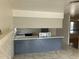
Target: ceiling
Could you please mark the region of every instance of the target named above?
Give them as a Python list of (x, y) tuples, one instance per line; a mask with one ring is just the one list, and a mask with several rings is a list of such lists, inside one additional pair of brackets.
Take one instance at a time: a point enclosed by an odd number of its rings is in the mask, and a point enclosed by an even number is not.
[(13, 7), (13, 9), (22, 10), (26, 10), (39, 11), (43, 11), (56, 12), (63, 12), (64, 11), (64, 7), (69, 0), (14, 0)]

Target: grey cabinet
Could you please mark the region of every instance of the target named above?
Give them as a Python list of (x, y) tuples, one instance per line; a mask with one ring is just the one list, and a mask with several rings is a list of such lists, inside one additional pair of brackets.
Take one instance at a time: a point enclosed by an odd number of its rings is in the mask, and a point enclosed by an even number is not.
[(50, 39), (40, 39), (26, 40), (16, 40), (14, 41), (14, 45), (15, 49), (13, 50), (15, 50), (15, 54), (22, 53), (27, 53), (40, 52), (44, 52), (51, 51), (58, 50), (62, 49), (62, 39), (58, 38), (60, 39), (56, 38), (58, 39), (52, 38)]

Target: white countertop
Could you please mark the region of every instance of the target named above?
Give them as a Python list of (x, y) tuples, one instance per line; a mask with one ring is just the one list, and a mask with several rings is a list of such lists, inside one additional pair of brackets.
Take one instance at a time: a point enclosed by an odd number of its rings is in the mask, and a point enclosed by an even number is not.
[(28, 37), (22, 36), (15, 36), (14, 40), (32, 40), (41, 39), (45, 39), (56, 38), (62, 38), (63, 40), (64, 36), (56, 36), (48, 37), (44, 37), (32, 36), (26, 36)]

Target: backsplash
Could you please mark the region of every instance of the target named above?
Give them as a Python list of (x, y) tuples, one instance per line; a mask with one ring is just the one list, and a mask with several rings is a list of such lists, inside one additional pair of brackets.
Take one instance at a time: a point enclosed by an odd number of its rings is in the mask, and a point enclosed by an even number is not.
[[(39, 32), (41, 32), (41, 28), (17, 28), (17, 30), (16, 34), (22, 34), (29, 33), (33, 33), (38, 35)], [(62, 28), (57, 29), (55, 28), (48, 28), (49, 30), (50, 33), (51, 31), (51, 36), (63, 36), (63, 33)]]
[(30, 33), (35, 32), (39, 33), (41, 30), (36, 28), (17, 28), (17, 33)]

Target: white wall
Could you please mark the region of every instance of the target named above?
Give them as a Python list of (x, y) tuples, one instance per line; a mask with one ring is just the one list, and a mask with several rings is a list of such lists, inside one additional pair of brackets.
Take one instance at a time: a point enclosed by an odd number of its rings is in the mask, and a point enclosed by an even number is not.
[(39, 18), (25, 17), (14, 17), (14, 27), (21, 28), (62, 28), (62, 19), (58, 19), (50, 18)]
[[(13, 27), (12, 27), (12, 10), (11, 10), (11, 4), (10, 4), (10, 0), (0, 0), (0, 28), (2, 30), (2, 35), (0, 35), (0, 59), (11, 59), (13, 57), (13, 45), (12, 44), (13, 43), (13, 40), (12, 40), (12, 33), (9, 34), (5, 34), (5, 31), (7, 33), (12, 30)], [(5, 35), (3, 35), (4, 33)], [(2, 35), (3, 35), (3, 36)], [(2, 36), (2, 37), (1, 37)], [(2, 38), (3, 37), (3, 38)]]

